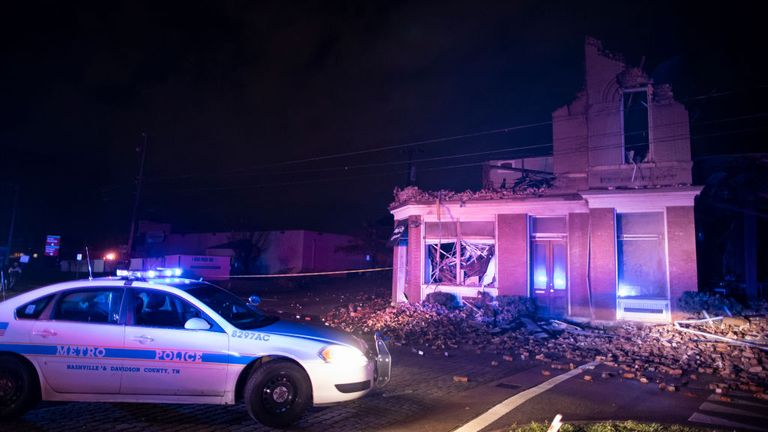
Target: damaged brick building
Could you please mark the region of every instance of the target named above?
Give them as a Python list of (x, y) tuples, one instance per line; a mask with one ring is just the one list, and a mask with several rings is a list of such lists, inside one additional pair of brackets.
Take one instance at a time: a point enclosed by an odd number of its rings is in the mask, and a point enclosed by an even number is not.
[(469, 298), (481, 291), (494, 295), (534, 296), (543, 315), (607, 321), (626, 319), (668, 322), (676, 313), (676, 300), (683, 292), (697, 290), (696, 248), (693, 205), (702, 187), (692, 185), (688, 113), (683, 105), (674, 100), (670, 86), (655, 84), (641, 69), (628, 66), (620, 56), (607, 52), (597, 40), (587, 39), (585, 46), (585, 85), (574, 101), (552, 112), (553, 155), (534, 159), (489, 162), (483, 171), (486, 188), (478, 192), (428, 192), (411, 187), (398, 191), (390, 208), (396, 227), (394, 254), (393, 301), (419, 301), (432, 291), (445, 291)]

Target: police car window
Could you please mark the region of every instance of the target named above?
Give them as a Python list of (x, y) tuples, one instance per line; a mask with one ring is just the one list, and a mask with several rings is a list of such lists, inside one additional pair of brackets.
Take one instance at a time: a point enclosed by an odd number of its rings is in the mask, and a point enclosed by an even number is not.
[(160, 291), (152, 290), (135, 290), (133, 299), (134, 309), (134, 323), (138, 326), (178, 328), (184, 328), (184, 324), (191, 318), (198, 317), (202, 317), (201, 312), (196, 308), (178, 297), (171, 294)]
[(265, 315), (256, 308), (251, 306), (243, 300), (232, 293), (210, 284), (204, 283), (185, 288), (186, 292), (192, 295), (201, 301), (230, 323), (236, 327), (243, 330), (259, 328), (274, 323), (279, 318)]
[(53, 319), (58, 320), (97, 323), (109, 323), (116, 324), (119, 320), (124, 289), (86, 289), (67, 292), (59, 299), (54, 308)]
[(53, 299), (54, 295), (50, 295), (32, 301), (16, 309), (16, 317), (19, 319), (38, 319), (44, 310), (50, 302)]

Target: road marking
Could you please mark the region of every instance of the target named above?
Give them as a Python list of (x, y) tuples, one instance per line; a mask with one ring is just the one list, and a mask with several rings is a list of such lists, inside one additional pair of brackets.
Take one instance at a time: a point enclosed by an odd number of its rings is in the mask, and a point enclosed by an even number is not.
[(722, 401), (721, 396), (713, 394), (709, 396), (708, 400), (717, 402), (726, 403), (730, 403), (740, 405), (757, 407), (761, 408), (765, 408), (767, 404), (754, 402), (739, 399), (723, 400)]
[(524, 391), (505, 400), (468, 423), (455, 430), (454, 432), (478, 432), (528, 400), (550, 389), (556, 385), (580, 373), (584, 370), (593, 368), (599, 363), (595, 361), (576, 368), (565, 373), (552, 378), (539, 385)]
[(715, 412), (725, 414), (731, 414), (735, 415), (753, 417), (757, 418), (768, 419), (768, 416), (744, 410), (729, 407), (715, 404), (709, 402), (705, 402), (698, 408), (701, 410)]
[(752, 430), (761, 431), (765, 431), (768, 429), (761, 428), (754, 426), (737, 422), (727, 420), (722, 418), (706, 415), (699, 413), (694, 413), (687, 421), (726, 427), (731, 428)]

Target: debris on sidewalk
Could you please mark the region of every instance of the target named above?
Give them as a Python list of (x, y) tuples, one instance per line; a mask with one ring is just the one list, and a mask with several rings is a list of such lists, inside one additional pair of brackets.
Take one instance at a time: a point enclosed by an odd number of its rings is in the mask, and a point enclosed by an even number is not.
[(673, 324), (648, 324), (623, 321), (612, 326), (599, 327), (554, 320), (537, 320), (530, 299), (502, 296), (495, 299), (485, 294), (474, 300), (464, 300), (472, 307), (462, 307), (461, 303), (436, 296), (434, 303), (390, 305), (387, 300), (376, 298), (355, 302), (354, 313), (347, 307), (337, 308), (325, 317), (326, 324), (352, 332), (363, 333), (381, 332), (396, 346), (406, 346), (426, 357), (440, 355), (450, 350), (451, 354), (462, 355), (460, 351), (499, 355), (490, 365), (498, 365), (500, 360), (508, 361), (533, 360), (549, 364), (551, 369), (567, 369), (580, 362), (597, 360), (614, 371), (600, 373), (602, 378), (619, 377), (644, 383), (654, 382), (663, 384), (663, 390), (674, 391), (705, 374), (712, 377), (717, 385), (713, 389), (746, 391), (765, 398), (768, 380), (768, 320), (762, 315), (725, 317), (713, 316), (707, 319), (679, 321)]
[(522, 316), (521, 320), (525, 325), (525, 327), (532, 336), (538, 339), (545, 339), (549, 338), (549, 335), (543, 331), (544, 330), (530, 319)]
[[(709, 340), (722, 342), (730, 344), (748, 346), (763, 350), (768, 352), (768, 340), (765, 339), (765, 335), (754, 335), (751, 339), (747, 334), (743, 339), (732, 337), (733, 332), (729, 331), (726, 336), (715, 334), (716, 328), (713, 322), (718, 321), (718, 324), (723, 324), (726, 320), (722, 317), (708, 318), (699, 320), (693, 320), (675, 321), (674, 325), (676, 329), (682, 331), (705, 337), (705, 339)], [(740, 321), (730, 317), (728, 319), (729, 325), (738, 321), (740, 329), (748, 328), (749, 322), (742, 317)], [(709, 332), (698, 330), (690, 326), (703, 323), (708, 325)], [(746, 320), (746, 324), (742, 323)]]

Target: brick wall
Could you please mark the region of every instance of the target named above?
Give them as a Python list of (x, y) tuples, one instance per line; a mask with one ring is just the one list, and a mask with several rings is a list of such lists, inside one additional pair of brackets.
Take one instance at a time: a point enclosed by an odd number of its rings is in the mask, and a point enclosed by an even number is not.
[(499, 214), (497, 218), (497, 239), (498, 295), (509, 295), (528, 296), (528, 216), (524, 214)]
[(406, 281), (405, 294), (409, 302), (418, 304), (421, 300), (421, 266), (422, 254), (424, 253), (423, 234), (424, 225), (421, 216), (409, 216), (407, 256), (406, 264), (407, 268), (406, 273)]
[(616, 319), (616, 291), (617, 287), (616, 276), (616, 245), (615, 210), (610, 208), (590, 209), (591, 234), (590, 263), (590, 280), (594, 318), (598, 320), (612, 321)]
[(574, 317), (591, 318), (589, 306), (589, 299), (587, 279), (588, 254), (589, 240), (588, 236), (589, 222), (589, 213), (572, 213), (568, 215), (568, 252), (569, 256), (568, 265), (568, 283), (570, 302), (570, 315)]
[(698, 287), (697, 274), (695, 233), (694, 212), (692, 206), (677, 206), (675, 207), (667, 207), (666, 211), (667, 219), (668, 253), (670, 288), (670, 297), (673, 319), (680, 319), (680, 312), (677, 307), (677, 299), (686, 291), (697, 291)]

